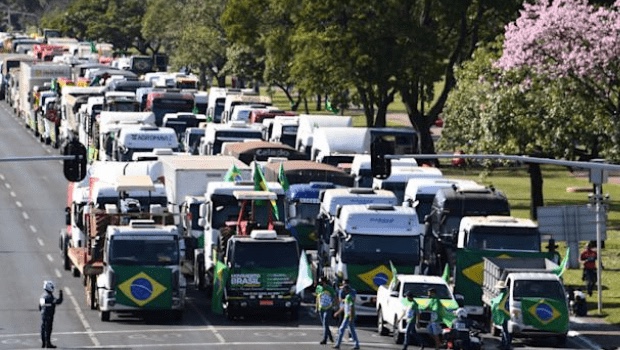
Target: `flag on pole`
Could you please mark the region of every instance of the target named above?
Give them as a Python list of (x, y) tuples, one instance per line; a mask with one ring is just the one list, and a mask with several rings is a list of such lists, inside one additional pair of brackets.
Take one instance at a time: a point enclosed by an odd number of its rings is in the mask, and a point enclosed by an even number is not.
[(566, 252), (563, 258), (558, 267), (557, 267), (552, 271), (559, 277), (561, 277), (565, 271), (567, 267), (569, 254), (570, 253), (570, 249), (571, 248), (567, 247)]
[(92, 41), (90, 41), (90, 48), (91, 54), (97, 53), (97, 51), (96, 44)]
[(449, 264), (447, 263), (446, 262), (442, 276), (442, 279), (448, 283), (449, 283), (450, 275)]
[[(259, 165), (255, 161), (254, 175), (253, 173), (254, 186), (254, 190), (259, 191), (269, 191), (269, 189), (265, 178)], [(279, 215), (279, 211), (277, 205), (276, 200), (271, 200), (271, 203), (275, 219), (279, 221), (280, 220)], [(261, 204), (257, 202), (256, 204)]]
[(328, 97), (326, 97), (325, 102), (325, 106), (326, 110), (331, 112), (335, 114), (338, 114), (339, 112), (339, 110), (332, 105), (331, 102)]
[(223, 314), (222, 300), (223, 302), (224, 291), (228, 277), (228, 267), (224, 263), (217, 259), (214, 269), (214, 281), (211, 304), (212, 312), (216, 314)]
[(297, 280), (296, 285), (296, 293), (298, 294), (304, 291), (308, 287), (313, 286), (313, 278), (311, 269), (307, 260), (306, 252), (303, 249), (300, 256), (299, 264)]
[(229, 169), (225, 175), (224, 177), (224, 181), (229, 182), (237, 182), (242, 181), (241, 173), (240, 172), (238, 168), (233, 164)]
[(392, 276), (391, 282), (395, 281), (397, 277), (397, 271), (391, 260), (390, 261), (390, 265)]
[(282, 187), (284, 191), (287, 191), (288, 190), (290, 186), (284, 170), (283, 164), (281, 161), (279, 168), (278, 176), (278, 180)]

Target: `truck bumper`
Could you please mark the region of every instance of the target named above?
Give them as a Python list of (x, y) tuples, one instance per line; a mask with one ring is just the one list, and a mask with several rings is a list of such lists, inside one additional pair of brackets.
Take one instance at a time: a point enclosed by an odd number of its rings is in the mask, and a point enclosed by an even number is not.
[(298, 298), (276, 299), (262, 299), (240, 298), (229, 298), (224, 305), (224, 308), (229, 312), (235, 314), (247, 314), (256, 313), (263, 314), (278, 310), (279, 311), (296, 311), (300, 306), (300, 301)]
[(122, 312), (131, 313), (135, 313), (148, 311), (149, 312), (154, 312), (172, 310), (184, 310), (186, 305), (185, 304), (185, 290), (183, 289), (178, 297), (172, 297), (171, 308), (161, 309), (148, 309), (140, 307), (126, 305), (117, 303), (113, 291), (107, 291), (103, 292), (104, 296), (99, 298), (99, 311), (106, 311), (124, 313)]
[(521, 324), (513, 321), (508, 321), (508, 329), (511, 334), (515, 337), (534, 338), (539, 338), (553, 336), (564, 335), (567, 333), (559, 333), (546, 331), (537, 329), (533, 327)]

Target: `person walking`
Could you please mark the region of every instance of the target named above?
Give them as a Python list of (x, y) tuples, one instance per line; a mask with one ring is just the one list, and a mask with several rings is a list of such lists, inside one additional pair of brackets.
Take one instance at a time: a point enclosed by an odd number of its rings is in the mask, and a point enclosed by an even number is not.
[(51, 336), (55, 309), (56, 305), (60, 305), (63, 301), (63, 294), (62, 290), (59, 290), (59, 297), (55, 298), (53, 294), (55, 287), (53, 281), (44, 281), (44, 286), (43, 284), (44, 291), (39, 300), (39, 308), (41, 315), (41, 332), (42, 348), (56, 348), (56, 346), (51, 343)]
[(428, 298), (431, 299), (429, 306), (431, 312), (430, 317), (430, 321), (427, 327), (429, 333), (432, 337), (434, 341), (434, 346), (436, 350), (438, 350), (441, 344), (440, 336), (442, 332), (442, 329), (440, 323), (441, 302), (437, 297), (435, 288), (429, 288), (427, 292)]
[[(349, 294), (354, 301), (355, 301), (357, 292), (353, 287), (352, 288), (348, 279), (344, 279), (342, 282), (338, 291), (338, 295), (337, 306), (338, 304), (340, 309), (344, 306), (344, 301), (346, 294)], [(349, 341), (354, 341), (349, 330), (348, 337)], [(339, 323), (342, 323), (344, 314), (343, 315), (339, 317)], [(344, 286), (348, 286), (348, 293), (345, 293), (344, 288)]]
[(597, 267), (596, 263), (597, 259), (597, 253), (594, 249), (594, 242), (589, 242), (585, 250), (580, 254), (580, 259), (583, 263), (583, 269), (582, 280), (586, 282), (586, 288), (588, 296), (592, 296), (593, 289), (597, 281)]
[(412, 291), (408, 291), (406, 294), (407, 301), (410, 305), (400, 318), (399, 323), (404, 317), (407, 322), (405, 333), (403, 350), (407, 350), (409, 344), (412, 339), (415, 339), (421, 350), (425, 349), (424, 348), (424, 342), (418, 334), (415, 327), (418, 314), (419, 314), (419, 307), (417, 303), (414, 298), (414, 295)]
[(336, 294), (335, 290), (330, 286), (326, 277), (319, 277), (318, 284), (315, 290), (316, 298), (316, 310), (319, 315), (320, 316), (323, 328), (323, 336), (320, 342), (322, 345), (326, 344), (328, 338), (333, 344), (334, 340), (330, 328), (331, 319), (334, 306), (335, 306)]
[(339, 332), (337, 342), (332, 348), (339, 349), (344, 336), (345, 331), (347, 328), (349, 329), (355, 345), (354, 345), (353, 349), (360, 349), (359, 340), (356, 333), (355, 324), (355, 300), (351, 293), (351, 288), (347, 283), (343, 287), (343, 291), (345, 295), (341, 308), (333, 315), (336, 316), (341, 313), (343, 313), (343, 320), (339, 328)]
[(502, 326), (502, 332), (501, 349), (507, 350), (511, 348), (512, 336), (508, 329), (508, 321), (510, 317), (509, 306), (508, 292), (504, 281), (498, 281), (495, 287), (500, 292), (497, 296), (491, 300), (491, 308), (493, 324), (500, 325)]

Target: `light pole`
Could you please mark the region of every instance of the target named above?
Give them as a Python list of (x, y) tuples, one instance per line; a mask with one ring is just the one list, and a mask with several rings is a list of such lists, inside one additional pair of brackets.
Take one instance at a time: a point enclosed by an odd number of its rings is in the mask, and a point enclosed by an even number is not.
[[(602, 283), (601, 279), (602, 271), (602, 259), (601, 255), (602, 243), (602, 223), (604, 223), (605, 217), (601, 214), (604, 209), (603, 202), (605, 198), (604, 198), (602, 194), (602, 184), (607, 182), (608, 175), (606, 170), (602, 169), (590, 169), (590, 181), (594, 186), (594, 190), (593, 199), (595, 204), (596, 218), (596, 240), (597, 246), (596, 250), (597, 254), (597, 281), (598, 313), (602, 314)], [(596, 159), (591, 162), (604, 163), (604, 160)]]

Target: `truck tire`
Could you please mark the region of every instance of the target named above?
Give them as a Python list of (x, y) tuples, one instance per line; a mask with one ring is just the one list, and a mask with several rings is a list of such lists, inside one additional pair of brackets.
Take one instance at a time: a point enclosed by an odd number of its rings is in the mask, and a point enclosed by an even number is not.
[(109, 322), (110, 320), (110, 311), (100, 311), (100, 318), (102, 322)]
[(380, 307), (377, 312), (377, 330), (380, 336), (386, 336), (389, 334), (389, 330), (385, 327), (385, 324), (382, 313), (382, 309)]
[(205, 272), (204, 257), (203, 253), (195, 256), (194, 265), (194, 284), (196, 289), (201, 290), (205, 290), (206, 288)]
[(392, 335), (394, 340), (395, 344), (403, 344), (404, 340), (404, 334), (399, 331), (398, 326), (398, 319), (395, 315), (394, 319)]

